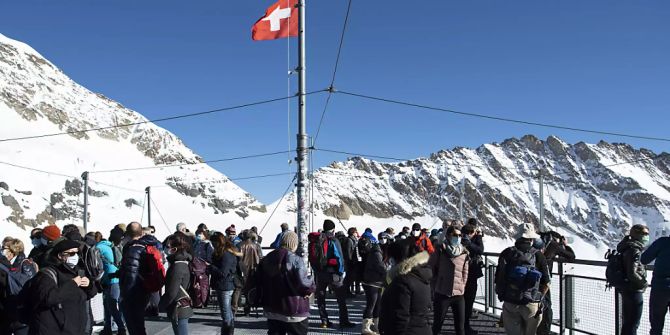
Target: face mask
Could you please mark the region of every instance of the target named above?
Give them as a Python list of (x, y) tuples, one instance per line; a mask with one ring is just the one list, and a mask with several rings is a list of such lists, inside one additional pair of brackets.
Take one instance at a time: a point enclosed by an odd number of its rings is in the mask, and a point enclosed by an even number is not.
[(643, 236), (641, 240), (644, 245), (647, 245), (648, 244), (650, 240), (650, 236), (648, 235), (644, 235), (646, 236)]
[(42, 245), (42, 243), (41, 238), (37, 238), (35, 239), (31, 239), (31, 244), (32, 242), (33, 247), (38, 247)]
[(382, 243), (382, 245), (387, 243), (387, 239), (383, 238), (379, 241), (381, 245)]
[(79, 260), (79, 255), (73, 255), (75, 256), (68, 257), (66, 261), (66, 265), (67, 263), (70, 267), (74, 267), (78, 264)]
[(456, 246), (461, 244), (461, 237), (453, 236), (450, 238), (450, 242), (452, 246)]
[(7, 250), (2, 250), (2, 256), (6, 258), (8, 260), (10, 260), (8, 256), (8, 254)]
[(413, 236), (418, 237), (420, 236), (421, 232), (420, 230), (415, 230), (413, 231), (412, 232)]

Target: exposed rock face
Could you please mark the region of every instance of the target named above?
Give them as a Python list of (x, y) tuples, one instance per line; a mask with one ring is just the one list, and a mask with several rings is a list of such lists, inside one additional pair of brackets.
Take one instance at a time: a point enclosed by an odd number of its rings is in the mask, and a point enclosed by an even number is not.
[(398, 163), (383, 163), (355, 157), (345, 162), (337, 162), (316, 172), (315, 180), (317, 208), (326, 214), (347, 220), (353, 216), (368, 215), (379, 218), (397, 217), (407, 219), (428, 216), (443, 218), (458, 218), (461, 192), (465, 217), (475, 216), (482, 222), (487, 233), (496, 236), (510, 236), (516, 223), (527, 221), (539, 222), (539, 194), (538, 169), (544, 166), (546, 224), (550, 227), (562, 227), (588, 240), (612, 243), (621, 237), (631, 224), (641, 222), (656, 223), (670, 220), (670, 156), (666, 154), (657, 155), (646, 149), (637, 150), (626, 144), (600, 142), (596, 144), (577, 143), (571, 146), (553, 135), (543, 142), (530, 134), (518, 139), (509, 139), (499, 144), (486, 144), (476, 149), (458, 148), (438, 152), (429, 157)]

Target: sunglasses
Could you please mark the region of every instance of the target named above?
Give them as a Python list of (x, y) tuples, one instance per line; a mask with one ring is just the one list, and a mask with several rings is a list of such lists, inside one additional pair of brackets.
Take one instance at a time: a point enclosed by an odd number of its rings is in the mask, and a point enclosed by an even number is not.
[(64, 253), (60, 253), (65, 256), (71, 257), (77, 254), (77, 252), (62, 252)]
[(462, 234), (452, 234), (453, 237), (462, 237)]

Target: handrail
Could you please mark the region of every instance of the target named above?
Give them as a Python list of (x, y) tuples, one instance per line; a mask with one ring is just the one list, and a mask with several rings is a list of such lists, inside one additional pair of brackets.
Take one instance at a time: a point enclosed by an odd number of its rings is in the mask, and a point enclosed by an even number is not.
[[(565, 260), (554, 260), (555, 263), (571, 264), (584, 265), (595, 266), (599, 266), (606, 267), (608, 263), (606, 261), (586, 260), (580, 259), (576, 259), (571, 261)], [(482, 255), (492, 257), (499, 257), (500, 253), (486, 252)], [(645, 268), (649, 271), (653, 271), (654, 267), (653, 265), (646, 265)]]

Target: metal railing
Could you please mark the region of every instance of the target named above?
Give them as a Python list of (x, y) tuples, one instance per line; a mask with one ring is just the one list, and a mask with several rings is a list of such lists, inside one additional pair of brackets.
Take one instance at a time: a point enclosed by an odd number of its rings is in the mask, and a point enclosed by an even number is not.
[[(607, 261), (574, 260), (569, 262), (555, 262), (550, 291), (553, 314), (552, 327), (554, 331), (560, 334), (616, 335), (620, 333), (621, 321), (621, 303), (619, 295), (615, 293), (615, 289), (607, 289), (604, 275)], [(478, 291), (476, 303), (485, 313), (498, 316), (502, 313), (502, 303), (495, 294), (495, 273), (499, 253), (485, 253), (484, 258), (486, 266), (483, 277), (479, 279)], [(650, 289), (644, 292), (644, 308), (638, 334), (649, 334), (649, 313), (648, 306)], [(663, 333), (670, 335), (670, 314), (666, 319), (666, 326)], [(651, 272), (654, 268), (649, 265), (647, 278), (651, 280)]]

